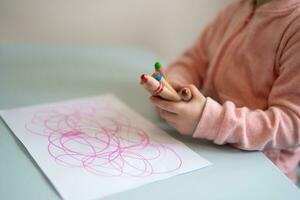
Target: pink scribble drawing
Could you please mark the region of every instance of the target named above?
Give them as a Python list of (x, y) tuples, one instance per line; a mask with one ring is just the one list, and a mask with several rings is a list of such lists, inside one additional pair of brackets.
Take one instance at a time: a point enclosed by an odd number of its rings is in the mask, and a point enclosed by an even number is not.
[(60, 165), (67, 167), (82, 168), (93, 174), (109, 177), (129, 176), (138, 177), (145, 177), (157, 174), (171, 173), (179, 169), (182, 165), (182, 161), (179, 155), (172, 149), (165, 144), (162, 144), (150, 138), (147, 133), (140, 128), (132, 125), (131, 120), (123, 114), (115, 110), (108, 104), (106, 106), (89, 103), (84, 104), (78, 104), (71, 106), (63, 106), (57, 107), (47, 110), (39, 110), (33, 116), (30, 122), (25, 125), (26, 129), (31, 133), (47, 138), (49, 155)]

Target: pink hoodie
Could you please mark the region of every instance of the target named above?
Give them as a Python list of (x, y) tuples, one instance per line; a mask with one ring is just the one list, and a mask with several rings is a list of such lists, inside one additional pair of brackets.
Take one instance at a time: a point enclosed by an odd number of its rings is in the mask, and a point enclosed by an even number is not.
[(296, 170), (300, 157), (300, 32), (300, 0), (273, 0), (259, 7), (255, 7), (255, 0), (242, 0), (232, 4), (222, 11), (212, 23), (205, 29), (200, 38), (193, 47), (188, 50), (174, 63), (170, 65), (168, 70), (170, 77), (180, 75), (180, 79), (186, 83), (193, 83), (199, 87), (202, 92), (207, 98), (207, 102), (198, 125), (193, 135), (196, 138), (201, 138), (212, 140), (217, 144), (229, 143), (238, 148), (246, 150), (261, 150), (288, 176), (295, 182), (297, 179)]

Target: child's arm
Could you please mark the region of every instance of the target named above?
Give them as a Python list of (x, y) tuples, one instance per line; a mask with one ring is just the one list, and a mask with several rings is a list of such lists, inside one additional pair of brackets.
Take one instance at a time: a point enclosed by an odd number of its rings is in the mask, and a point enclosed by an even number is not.
[[(197, 101), (174, 103), (171, 104), (165, 101), (158, 99), (151, 100), (160, 110), (161, 116), (165, 119), (181, 133), (193, 135), (193, 137), (212, 140), (218, 144), (230, 143), (239, 148), (247, 150), (259, 150), (284, 149), (294, 147), (300, 145), (300, 53), (300, 22), (299, 25), (294, 31), (290, 31), (290, 36), (286, 41), (280, 57), (280, 66), (277, 70), (278, 76), (273, 85), (268, 101), (269, 107), (265, 110), (258, 109), (252, 110), (246, 107), (238, 108), (232, 101), (227, 101), (222, 105), (208, 97), (205, 104), (203, 98), (198, 98)], [(192, 92), (199, 96), (197, 89)]]
[(212, 99), (208, 98), (199, 124), (193, 136), (212, 140), (218, 144), (230, 143), (239, 148), (247, 150), (257, 150), (284, 149), (294, 147), (300, 145), (300, 59), (300, 24), (298, 20), (298, 25), (285, 34), (292, 36), (287, 38), (279, 60), (280, 66), (277, 70), (278, 76), (274, 83), (269, 96), (268, 103), (269, 107), (265, 110), (252, 110), (246, 107), (241, 108), (237, 108), (234, 103), (229, 101), (221, 105)]

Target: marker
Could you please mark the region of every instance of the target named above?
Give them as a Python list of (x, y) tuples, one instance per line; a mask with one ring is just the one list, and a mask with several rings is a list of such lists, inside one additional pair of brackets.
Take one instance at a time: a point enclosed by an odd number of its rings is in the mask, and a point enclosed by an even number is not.
[(166, 87), (171, 91), (175, 93), (180, 96), (180, 97), (182, 100), (187, 102), (191, 100), (192, 98), (192, 94), (191, 90), (187, 87), (182, 88), (179, 92), (178, 94), (173, 87), (168, 83), (160, 73), (156, 72), (155, 71), (152, 75), (152, 77), (153, 77), (158, 81), (163, 83), (165, 87)]
[(155, 72), (152, 74), (152, 78), (153, 77), (158, 81), (160, 82), (172, 92), (177, 95), (178, 95), (178, 94), (174, 88), (165, 80), (161, 73), (157, 72)]
[(163, 77), (167, 80), (168, 80), (165, 69), (159, 62), (157, 62), (154, 64), (155, 70), (155, 71), (161, 73)]
[(142, 74), (140, 78), (141, 78), (141, 82), (144, 82), (142, 83), (148, 87), (146, 88), (151, 94), (155, 96), (159, 96), (163, 98), (164, 99), (172, 101), (179, 101), (181, 100), (180, 96), (176, 93), (175, 94), (168, 89), (168, 88), (163, 85), (163, 83), (158, 81), (154, 78), (145, 74)]

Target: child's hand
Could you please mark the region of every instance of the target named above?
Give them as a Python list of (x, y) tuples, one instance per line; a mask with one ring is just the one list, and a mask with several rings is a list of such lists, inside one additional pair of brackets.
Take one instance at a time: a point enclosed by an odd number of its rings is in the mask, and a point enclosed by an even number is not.
[(206, 99), (197, 88), (193, 85), (189, 85), (190, 90), (192, 91), (193, 97), (189, 102), (173, 102), (164, 100), (158, 97), (150, 97), (151, 102), (158, 108), (161, 117), (166, 120), (168, 124), (172, 126), (183, 135), (192, 135), (196, 127), (199, 122), (200, 118), (206, 102)]

